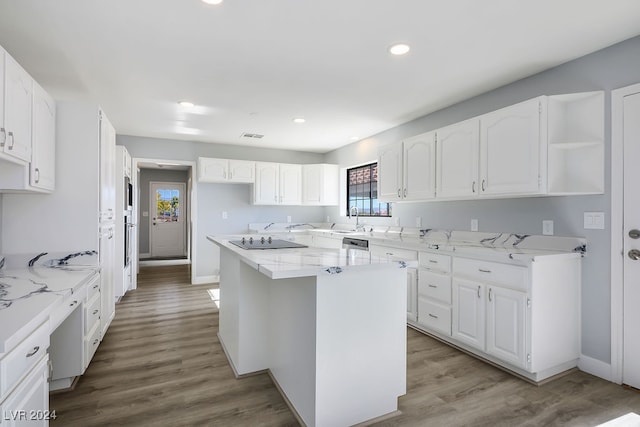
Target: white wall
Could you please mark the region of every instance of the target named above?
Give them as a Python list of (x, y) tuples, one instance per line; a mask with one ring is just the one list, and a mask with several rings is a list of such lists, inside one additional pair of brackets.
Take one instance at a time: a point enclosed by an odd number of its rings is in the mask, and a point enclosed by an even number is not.
[[(471, 218), (478, 219), (480, 231), (499, 231), (535, 234), (542, 234), (542, 220), (554, 220), (555, 235), (587, 237), (589, 244), (583, 267), (582, 310), (582, 353), (605, 363), (610, 363), (611, 348), (610, 303), (610, 230), (608, 225), (605, 230), (583, 230), (583, 211), (603, 211), (608, 219), (611, 211), (610, 188), (611, 157), (610, 146), (610, 90), (640, 82), (640, 37), (636, 37), (600, 51), (449, 107), (346, 147), (327, 153), (324, 161), (339, 164), (344, 167), (375, 160), (378, 146), (390, 143), (472, 117), (537, 96), (597, 90), (606, 90), (605, 121), (606, 149), (605, 157), (606, 171), (606, 191), (604, 195), (448, 202), (393, 204), (393, 215), (400, 218), (400, 225), (414, 227), (416, 216), (421, 216), (423, 227), (468, 230)], [(334, 207), (326, 209), (326, 214), (334, 218), (344, 214)], [(378, 219), (369, 222), (392, 224), (391, 219)], [(469, 70), (470, 79), (474, 70)]]

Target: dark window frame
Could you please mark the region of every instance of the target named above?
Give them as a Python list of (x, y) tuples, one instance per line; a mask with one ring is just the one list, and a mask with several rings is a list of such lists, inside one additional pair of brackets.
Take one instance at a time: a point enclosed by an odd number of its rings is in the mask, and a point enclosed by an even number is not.
[(392, 217), (392, 207), (390, 202), (381, 202), (377, 200), (378, 184), (378, 166), (377, 162), (367, 164), (347, 169), (346, 178), (346, 215), (349, 216), (350, 209), (354, 206), (358, 206), (358, 216), (367, 217)]

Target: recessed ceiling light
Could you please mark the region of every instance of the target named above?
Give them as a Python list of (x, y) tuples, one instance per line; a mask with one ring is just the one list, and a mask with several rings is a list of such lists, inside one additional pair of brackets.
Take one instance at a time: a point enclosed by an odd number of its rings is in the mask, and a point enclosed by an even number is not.
[(187, 101), (179, 101), (178, 104), (183, 107), (189, 108), (193, 108), (194, 107), (194, 103)]
[(293, 121), (295, 123), (305, 123), (306, 120), (304, 118), (298, 117), (299, 118), (294, 118)]
[(403, 55), (409, 52), (410, 48), (410, 46), (406, 44), (402, 43), (398, 43), (393, 45), (389, 48), (389, 52), (394, 55)]
[(224, 1), (222, 0), (201, 0), (205, 3), (211, 5), (217, 5), (222, 3)]

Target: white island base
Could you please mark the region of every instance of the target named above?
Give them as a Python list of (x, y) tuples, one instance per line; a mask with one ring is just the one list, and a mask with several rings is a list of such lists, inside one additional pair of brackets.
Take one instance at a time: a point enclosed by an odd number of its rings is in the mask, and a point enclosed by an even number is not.
[[(262, 267), (247, 260), (243, 254), (216, 241), (220, 246), (221, 265), (219, 338), (236, 376), (268, 370), (300, 422), (308, 426), (348, 426), (397, 412), (398, 397), (406, 393), (406, 285), (406, 269), (395, 263), (371, 263), (367, 265), (351, 265), (336, 269), (317, 269), (314, 275), (274, 279)], [(370, 256), (364, 251), (361, 256)]]

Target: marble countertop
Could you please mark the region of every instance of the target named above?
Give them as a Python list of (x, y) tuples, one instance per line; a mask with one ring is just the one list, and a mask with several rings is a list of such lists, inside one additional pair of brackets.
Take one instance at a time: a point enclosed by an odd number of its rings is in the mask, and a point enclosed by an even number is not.
[(48, 319), (49, 315), (61, 304), (65, 298), (76, 292), (92, 279), (99, 271), (97, 264), (97, 254), (93, 253), (88, 257), (84, 257), (82, 262), (69, 262), (70, 258), (62, 262), (69, 254), (44, 255), (29, 267), (27, 263), (33, 256), (7, 256), (5, 267), (0, 270), (0, 354), (8, 352), (38, 326)]
[(344, 269), (356, 269), (367, 268), (373, 265), (387, 265), (391, 267), (406, 267), (411, 265), (402, 261), (389, 261), (387, 257), (375, 256), (366, 251), (339, 249), (329, 249), (313, 247), (285, 249), (259, 250), (246, 250), (229, 243), (229, 240), (233, 240), (243, 236), (207, 236), (208, 240), (220, 246), (228, 249), (240, 255), (243, 261), (268, 277), (275, 279), (316, 276), (323, 274), (338, 274)]
[(493, 261), (523, 265), (536, 261), (541, 261), (548, 257), (581, 257), (587, 252), (587, 240), (580, 237), (547, 236), (512, 233), (497, 233), (428, 229), (401, 227), (369, 227), (364, 231), (356, 231), (346, 224), (270, 224), (250, 224), (249, 231), (257, 233), (268, 233), (282, 236), (289, 233), (293, 236), (301, 233), (322, 235), (340, 239), (346, 236), (365, 239), (371, 243), (411, 250), (431, 252), (470, 257)]

